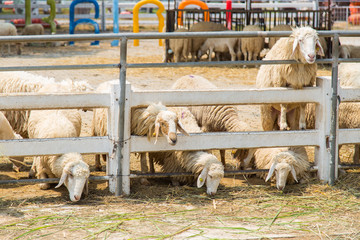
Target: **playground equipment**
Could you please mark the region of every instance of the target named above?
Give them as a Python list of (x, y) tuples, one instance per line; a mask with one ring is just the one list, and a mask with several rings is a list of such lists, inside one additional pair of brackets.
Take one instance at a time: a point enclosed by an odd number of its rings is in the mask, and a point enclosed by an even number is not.
[[(93, 25), (95, 30), (96, 35), (97, 34), (100, 32), (98, 23), (91, 19), (83, 18), (84, 19), (79, 19), (75, 21), (74, 17), (74, 13), (75, 7), (77, 4), (84, 3), (90, 3), (94, 4), (95, 8), (95, 19), (99, 18), (99, 6), (96, 0), (75, 0), (71, 3), (70, 8), (70, 14), (69, 18), (70, 18), (69, 30), (69, 34), (74, 34), (74, 31), (77, 25), (80, 24), (85, 23), (89, 23)], [(99, 41), (93, 41), (95, 42), (91, 42), (91, 45), (99, 45)], [(73, 45), (74, 43), (75, 42), (71, 41), (70, 40), (69, 45)]]
[[(138, 33), (139, 31), (139, 11), (140, 7), (146, 4), (155, 4), (159, 8), (156, 13), (157, 16), (159, 21), (158, 30), (160, 32), (162, 32), (164, 27), (164, 18), (162, 14), (163, 13), (165, 9), (163, 5), (160, 1), (156, 0), (142, 0), (135, 5), (133, 9), (133, 31), (134, 33)], [(136, 39), (134, 41), (134, 46), (139, 46), (139, 41), (140, 40)], [(163, 46), (162, 39), (159, 39), (159, 46)]]
[(51, 31), (51, 34), (55, 34), (56, 30), (57, 22), (54, 20), (56, 15), (56, 7), (55, 0), (47, 0), (47, 3), (50, 7), (50, 13), (49, 17), (45, 17), (41, 19), (40, 18), (36, 18), (32, 19), (31, 16), (31, 0), (26, 0), (25, 3), (25, 19), (12, 19), (10, 22), (14, 24), (17, 27), (23, 27), (32, 23), (36, 23), (41, 24), (45, 27), (50, 27)]
[[(186, 6), (191, 5), (196, 5), (200, 7), (200, 8), (204, 10), (208, 10), (209, 9), (206, 3), (198, 0), (184, 0), (179, 4), (178, 9), (180, 10), (184, 9)], [(182, 16), (183, 11), (179, 11), (178, 14), (178, 26), (183, 25), (183, 21)], [(205, 11), (204, 14), (204, 21), (208, 21), (210, 20), (209, 16), (209, 12), (207, 11)]]

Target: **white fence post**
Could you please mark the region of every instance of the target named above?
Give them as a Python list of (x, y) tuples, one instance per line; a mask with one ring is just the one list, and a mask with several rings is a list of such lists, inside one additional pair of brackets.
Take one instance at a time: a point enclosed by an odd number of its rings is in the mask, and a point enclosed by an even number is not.
[(330, 161), (331, 157), (330, 146), (330, 140), (331, 114), (331, 98), (332, 94), (331, 83), (331, 79), (327, 77), (322, 77), (317, 79), (317, 85), (323, 90), (322, 97), (322, 103), (316, 106), (316, 122), (315, 127), (319, 132), (319, 146), (315, 148), (315, 162), (318, 168), (318, 178), (323, 181), (329, 182), (330, 178)]
[(118, 84), (111, 85), (110, 98), (111, 99), (109, 112), (108, 113), (108, 131), (109, 137), (113, 143), (113, 149), (110, 150), (106, 168), (106, 174), (115, 177), (110, 178), (109, 183), (109, 191), (115, 194), (116, 186), (116, 179), (118, 168), (120, 167), (118, 163), (118, 154), (120, 154), (120, 148), (118, 140), (119, 138), (119, 130), (118, 132), (119, 124), (119, 107), (120, 85)]
[(125, 196), (130, 194), (130, 157), (131, 151), (130, 152), (131, 123), (131, 84), (127, 83), (126, 85), (125, 94), (124, 118), (124, 140), (122, 156), (123, 156), (121, 164), (122, 174), (122, 192)]

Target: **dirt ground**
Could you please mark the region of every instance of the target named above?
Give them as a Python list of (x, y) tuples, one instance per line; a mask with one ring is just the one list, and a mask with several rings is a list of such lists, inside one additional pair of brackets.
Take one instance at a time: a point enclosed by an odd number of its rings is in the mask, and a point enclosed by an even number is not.
[[(37, 185), (0, 185), (0, 239), (188, 239), (352, 239), (360, 239), (360, 193), (360, 176), (357, 170), (349, 170), (346, 174), (341, 176), (334, 186), (323, 184), (313, 178), (307, 183), (288, 186), (284, 192), (256, 177), (236, 176), (227, 176), (222, 180), (217, 193), (214, 197), (207, 196), (204, 188), (200, 189), (190, 186), (173, 187), (168, 179), (151, 180), (152, 186), (143, 186), (136, 180), (131, 180), (131, 195), (126, 197), (116, 197), (108, 191), (106, 182), (90, 182), (90, 192), (88, 197), (75, 204), (70, 201), (65, 186), (58, 189), (40, 190)], [(127, 79), (133, 86), (143, 89), (168, 89), (176, 79), (183, 75), (190, 74), (200, 75), (208, 79), (220, 88), (250, 88), (254, 86), (258, 68), (226, 67), (185, 67), (187, 68), (127, 69)], [(109, 41), (101, 41), (99, 46), (90, 46), (90, 42), (76, 42), (74, 46), (45, 47), (41, 46), (24, 47), (22, 56), (8, 56), (0, 59), (1, 66), (21, 66), (75, 64), (100, 64), (119, 63), (120, 47), (111, 47)], [(59, 80), (70, 78), (74, 80), (87, 80), (95, 87), (102, 82), (120, 77), (118, 69), (93, 69), (81, 70), (35, 71), (36, 74), (53, 77)], [(140, 47), (135, 47), (129, 40), (128, 63), (143, 63), (162, 62), (164, 49), (158, 46), (158, 40), (140, 40)], [(256, 130), (260, 129), (258, 106), (239, 106), (239, 115)], [(3, 158), (0, 162), (0, 179), (20, 179), (27, 178), (27, 171), (17, 173), (13, 172), (9, 161)], [(82, 136), (89, 136), (92, 112), (85, 112), (83, 116)], [(94, 156), (89, 155), (84, 157), (92, 169), (92, 175), (104, 175), (106, 173), (94, 170)], [(348, 162), (352, 156), (352, 148), (348, 147), (341, 152), (342, 160)], [(318, 76), (331, 75), (331, 69), (319, 66)], [(138, 160), (132, 156), (131, 171), (139, 170)], [(228, 170), (234, 168), (236, 163), (232, 161), (227, 153)], [(30, 157), (25, 163), (31, 164)]]

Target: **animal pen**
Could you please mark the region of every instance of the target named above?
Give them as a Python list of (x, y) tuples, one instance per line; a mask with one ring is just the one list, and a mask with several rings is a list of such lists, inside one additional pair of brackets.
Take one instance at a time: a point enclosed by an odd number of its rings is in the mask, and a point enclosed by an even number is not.
[[(0, 43), (13, 42), (110, 40), (120, 39), (120, 62), (111, 64), (39, 66), (0, 67), (0, 71), (14, 71), (23, 70), (27, 71), (44, 70), (120, 68), (119, 84), (113, 85), (110, 94), (104, 93), (28, 94), (0, 94), (1, 110), (88, 108), (109, 108), (109, 129), (108, 136), (102, 137), (94, 137), (39, 139), (1, 140), (0, 144), (1, 154), (5, 156), (26, 156), (63, 154), (69, 152), (108, 154), (106, 177), (91, 177), (90, 180), (109, 180), (109, 190), (118, 195), (130, 195), (130, 179), (142, 177), (158, 177), (189, 174), (181, 173), (132, 174), (129, 167), (130, 153), (141, 152), (184, 150), (249, 148), (291, 146), (315, 146), (315, 159), (317, 163), (314, 168), (318, 171), (319, 179), (330, 184), (334, 184), (340, 166), (337, 161), (339, 144), (360, 143), (360, 129), (338, 129), (337, 114), (339, 102), (360, 101), (359, 89), (338, 88), (338, 62), (360, 62), (360, 59), (338, 59), (339, 36), (349, 37), (360, 36), (360, 31), (319, 31), (320, 36), (333, 37), (333, 59), (316, 60), (317, 63), (332, 63), (332, 78), (324, 77), (318, 78), (316, 87), (309, 87), (302, 90), (295, 90), (288, 88), (254, 89), (250, 90), (224, 90), (192, 91), (175, 90), (153, 91), (144, 91), (132, 90), (130, 84), (126, 82), (126, 72), (128, 68), (182, 67), (200, 66), (204, 67), (217, 66), (236, 66), (262, 64), (297, 64), (294, 60), (278, 61), (243, 61), (163, 63), (127, 63), (127, 50), (128, 40), (135, 39), (167, 39), (172, 38), (217, 37), (221, 38), (236, 37), (256, 37), (289, 36), (291, 32), (254, 32), (149, 33), (95, 34), (69, 35), (0, 37)], [(229, 132), (192, 134), (188, 136), (180, 135), (176, 146), (169, 146), (163, 138), (159, 139), (156, 145), (145, 137), (134, 136), (130, 135), (131, 108), (148, 105), (147, 103), (160, 101), (169, 106), (210, 105), (260, 104), (269, 103), (306, 102), (317, 103), (316, 122), (316, 130), (282, 131), (262, 131), (227, 133)], [(57, 182), (57, 179), (25, 179), (21, 180), (1, 180), (0, 184), (21, 183)], [(250, 173), (247, 171), (224, 172), (229, 175)]]

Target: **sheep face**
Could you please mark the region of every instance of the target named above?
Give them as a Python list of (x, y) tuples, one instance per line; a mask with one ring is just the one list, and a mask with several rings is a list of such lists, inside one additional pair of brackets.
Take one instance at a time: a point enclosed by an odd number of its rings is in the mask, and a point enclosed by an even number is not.
[(265, 181), (267, 181), (271, 178), (275, 171), (276, 181), (276, 185), (279, 190), (283, 190), (285, 188), (287, 180), (290, 172), (292, 176), (297, 183), (297, 181), (296, 172), (293, 166), (287, 162), (282, 162), (277, 159), (286, 158), (293, 158), (295, 161), (294, 157), (286, 153), (280, 153), (274, 158), (276, 158), (273, 162), (271, 166), (267, 177)]
[(206, 183), (207, 190), (207, 194), (210, 195), (215, 195), (217, 191), (217, 189), (221, 180), (224, 176), (224, 168), (222, 164), (216, 159), (215, 162), (206, 165), (198, 177), (197, 182), (197, 187), (200, 188)]
[(292, 56), (296, 55), (297, 48), (300, 53), (299, 58), (299, 60), (303, 63), (313, 64), (314, 63), (316, 59), (316, 55), (324, 56), (324, 52), (319, 40), (319, 39), (315, 30), (309, 27), (305, 27), (297, 29), (294, 30), (292, 35), (294, 38), (293, 47), (293, 51)]
[(86, 163), (82, 162), (83, 163), (71, 166), (66, 166), (63, 170), (60, 180), (58, 184), (55, 188), (59, 187), (63, 184), (67, 187), (71, 201), (75, 202), (79, 201), (83, 192), (86, 196), (88, 193), (88, 179), (90, 175), (89, 167)]
[(161, 111), (157, 116), (155, 122), (155, 135), (156, 137), (155, 144), (161, 130), (161, 134), (166, 137), (167, 140), (170, 145), (175, 145), (177, 141), (177, 130), (186, 135), (188, 135), (188, 134), (184, 129), (176, 114), (176, 113), (169, 111)]

